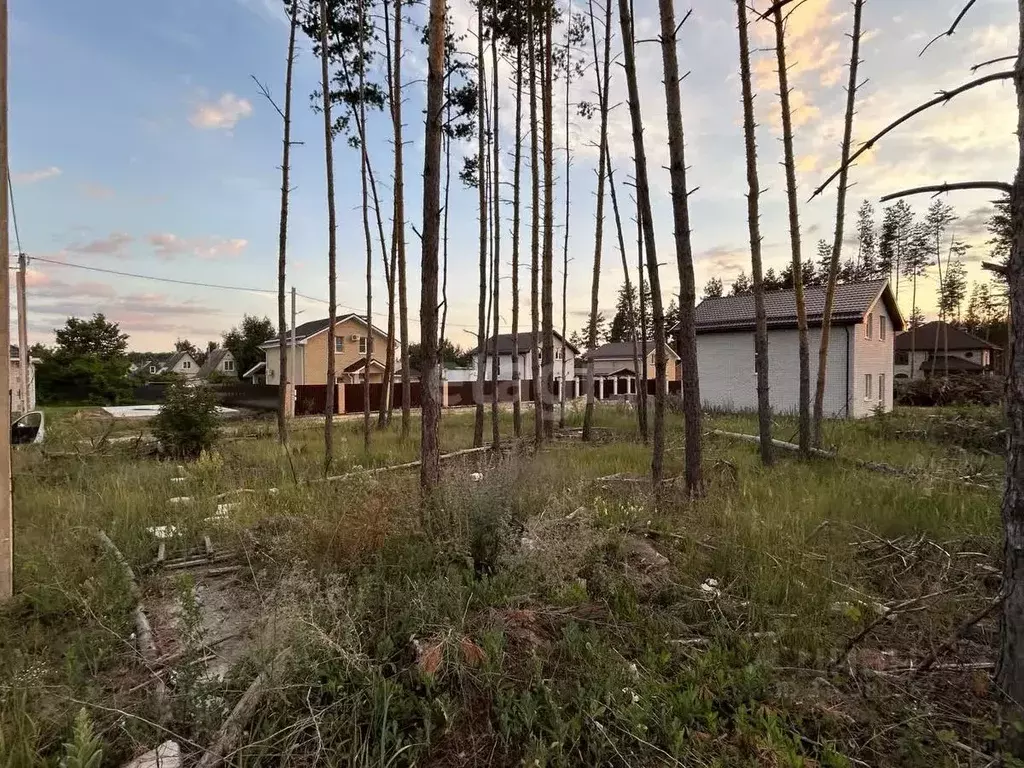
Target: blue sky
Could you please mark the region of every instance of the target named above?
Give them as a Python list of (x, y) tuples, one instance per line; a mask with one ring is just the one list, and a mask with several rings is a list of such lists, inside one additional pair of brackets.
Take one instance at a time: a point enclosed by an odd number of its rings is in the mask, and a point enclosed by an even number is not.
[[(10, 30), (10, 159), (22, 245), (27, 252), (45, 259), (185, 280), (274, 290), (276, 284), (281, 121), (249, 79), (254, 74), (281, 99), (288, 25), (275, 0), (191, 0), (142, 4), (116, 0), (95, 4), (56, 0), (12, 0)], [(682, 88), (692, 206), (691, 212), (698, 284), (715, 275), (728, 281), (749, 264), (734, 11), (730, 3), (699, 3), (681, 34)], [(957, 33), (918, 58), (918, 51), (960, 10), (960, 0), (869, 0), (865, 8), (862, 80), (855, 136), (862, 138), (937, 90), (967, 81), (971, 64), (1016, 50), (1013, 2), (988, 0), (975, 6)], [(29, 269), (30, 339), (48, 342), (67, 316), (103, 311), (129, 332), (133, 349), (167, 349), (180, 336), (201, 345), (237, 323), (244, 312), (276, 316), (275, 296), (171, 285), (74, 269), (37, 261)], [(988, 86), (912, 123), (888, 140), (853, 171), (849, 209), (901, 186), (976, 178), (1011, 178), (1014, 171), (1014, 94), (1009, 83)], [(838, 160), (851, 8), (841, 0), (806, 0), (788, 26), (802, 201)], [(318, 85), (319, 66), (301, 37), (296, 77), (293, 161), (289, 278), (301, 294), (327, 298), (327, 280), (322, 121), (309, 107), (309, 95)], [(569, 327), (580, 327), (587, 311), (592, 253), (596, 120), (588, 124), (572, 114)], [(755, 62), (765, 250), (768, 263), (780, 268), (788, 258), (774, 57), (761, 52)], [(679, 284), (674, 269), (659, 50), (642, 44), (639, 69), (665, 295)], [(335, 144), (339, 240), (339, 304), (363, 308), (365, 288), (357, 154), (339, 139)], [(406, 32), (406, 166), (411, 318), (417, 335), (419, 230), (423, 86), (420, 35)], [(461, 189), (453, 183), (450, 288), (451, 338), (471, 346), (476, 310), (475, 193)], [(988, 194), (950, 197), (961, 216), (957, 235), (975, 244), (969, 256), (973, 277), (984, 249)], [(817, 239), (830, 236), (836, 199), (833, 191), (801, 208), (804, 253), (813, 256)], [(372, 115), (370, 147), (387, 213), (391, 201), (389, 123), (384, 115)], [(606, 229), (601, 304), (610, 317), (622, 275), (610, 220)], [(611, 116), (612, 153), (620, 183), (630, 172), (632, 149), (624, 106)], [(653, 3), (637, 3), (639, 38), (654, 36), (657, 22)], [(457, 31), (473, 22), (468, 0), (451, 0), (451, 14)], [(593, 98), (594, 77), (591, 71), (569, 93), (572, 103)], [(510, 145), (512, 93), (502, 94), (502, 141)], [(753, 26), (754, 44), (766, 48), (774, 35), (766, 21)], [(300, 320), (326, 315), (326, 305), (302, 299)], [(383, 307), (384, 279), (375, 259), (377, 313)], [(620, 103), (625, 90), (618, 68), (611, 99)], [(511, 288), (505, 280), (502, 313), (507, 330)], [(563, 205), (563, 155), (559, 151), (559, 220)], [(504, 252), (510, 254), (507, 219)]]

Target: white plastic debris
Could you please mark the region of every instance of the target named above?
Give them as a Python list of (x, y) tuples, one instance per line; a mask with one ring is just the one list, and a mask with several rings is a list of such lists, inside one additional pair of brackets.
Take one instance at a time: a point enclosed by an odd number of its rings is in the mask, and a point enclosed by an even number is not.
[(164, 526), (156, 526), (147, 528), (147, 531), (153, 535), (157, 540), (165, 540), (177, 536), (178, 532), (176, 527), (171, 525), (166, 525)]
[(188, 504), (192, 502), (192, 497), (182, 496), (184, 497), (173, 497), (169, 499), (169, 504)]
[(470, 475), (471, 480), (474, 482), (479, 482), (483, 479), (483, 474), (479, 472), (475, 472)]
[(175, 483), (182, 483), (187, 481), (187, 477), (174, 477), (170, 479), (170, 482)]
[(175, 741), (166, 741), (155, 749), (140, 756), (125, 764), (124, 768), (180, 768), (181, 764), (180, 746)]
[(720, 597), (721, 591), (719, 588), (719, 582), (713, 578), (708, 578), (700, 585), (700, 589), (707, 594), (714, 598)]

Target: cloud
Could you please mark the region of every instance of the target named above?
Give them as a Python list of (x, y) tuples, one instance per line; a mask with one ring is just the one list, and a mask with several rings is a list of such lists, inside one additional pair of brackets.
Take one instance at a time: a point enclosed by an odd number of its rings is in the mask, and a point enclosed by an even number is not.
[(124, 255), (125, 250), (134, 240), (133, 236), (123, 232), (115, 232), (106, 237), (88, 242), (69, 246), (67, 250), (74, 253), (100, 255), (114, 255), (119, 256)]
[(63, 173), (59, 167), (53, 166), (36, 170), (12, 173), (12, 179), (15, 183), (30, 184), (59, 176)]
[(99, 184), (87, 183), (80, 184), (80, 191), (87, 198), (95, 200), (103, 200), (115, 197), (115, 192), (112, 188)]
[(205, 260), (229, 259), (239, 256), (249, 243), (246, 239), (238, 238), (205, 237), (185, 238), (171, 233), (155, 233), (147, 236), (146, 240), (152, 245), (157, 256), (162, 259), (171, 260), (184, 255), (190, 255)]
[(189, 121), (194, 127), (205, 130), (216, 129), (230, 131), (242, 119), (249, 117), (252, 113), (253, 109), (250, 101), (227, 91), (215, 101), (209, 101), (199, 102), (195, 104), (189, 117)]

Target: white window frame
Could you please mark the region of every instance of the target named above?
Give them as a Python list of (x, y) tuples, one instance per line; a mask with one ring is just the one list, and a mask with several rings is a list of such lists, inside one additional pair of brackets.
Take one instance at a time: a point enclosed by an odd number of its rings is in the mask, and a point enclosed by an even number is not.
[(366, 336), (360, 336), (359, 339), (359, 354), (364, 356), (367, 352), (368, 341)]
[(866, 373), (864, 376), (865, 391), (864, 398), (866, 400), (872, 400), (872, 374)]
[(149, 373), (152, 375), (156, 374), (158, 370), (157, 366), (153, 365), (149, 365)]
[(234, 367), (234, 360), (225, 360), (223, 363), (225, 371), (229, 372), (233, 372), (235, 368)]
[(181, 362), (181, 366), (183, 370), (187, 370), (191, 368), (191, 362), (186, 360)]
[(334, 335), (335, 354), (340, 354), (344, 352), (344, 340), (343, 336), (337, 335), (335, 337)]
[(865, 335), (865, 339), (873, 339), (873, 325), (874, 317), (873, 313), (868, 313), (867, 317)]

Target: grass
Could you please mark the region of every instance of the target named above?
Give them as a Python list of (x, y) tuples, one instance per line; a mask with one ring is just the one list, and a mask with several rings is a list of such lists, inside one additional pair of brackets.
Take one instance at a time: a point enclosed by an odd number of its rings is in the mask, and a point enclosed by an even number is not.
[[(295, 425), (289, 462), (274, 442), (272, 421), (235, 422), (215, 452), (186, 467), (187, 482), (175, 484), (176, 464), (135, 457), (129, 444), (92, 451), (88, 438), (107, 430), (103, 421), (58, 415), (45, 451), (33, 447), (16, 453), (16, 598), (0, 615), (0, 766), (58, 765), (71, 742), (98, 739), (111, 766), (169, 736), (158, 728), (147, 673), (132, 645), (131, 602), (123, 575), (93, 541), (92, 528), (106, 529), (140, 575), (147, 603), (175, 594), (194, 613), (192, 585), (151, 570), (156, 545), (146, 527), (173, 524), (181, 532), (178, 548), (209, 533), (245, 565), (237, 580), (259, 614), (249, 650), (223, 681), (203, 680), (181, 667), (172, 678), (172, 718), (166, 725), (189, 755), (197, 755), (246, 686), (281, 648), (289, 648), (288, 663), (230, 762), (237, 765), (328, 764), (360, 766), (551, 765), (980, 765), (1006, 755), (1017, 715), (1001, 706), (986, 673), (954, 662), (991, 660), (996, 627), (987, 619), (941, 660), (948, 667), (916, 678), (906, 671), (997, 591), (999, 563), (999, 456), (980, 446), (988, 413), (969, 414), (976, 435), (964, 446), (963, 412), (902, 411), (885, 418), (830, 424), (826, 439), (843, 456), (898, 465), (910, 474), (889, 476), (833, 461), (804, 462), (783, 454), (774, 468), (761, 467), (755, 446), (708, 434), (705, 440), (706, 498), (688, 502), (673, 482), (657, 508), (644, 482), (650, 459), (627, 408), (599, 408), (600, 443), (559, 440), (537, 455), (518, 447), (499, 457), (472, 456), (446, 465), (445, 484), (425, 529), (421, 523), (414, 472), (389, 472), (331, 483), (310, 482), (322, 475), (322, 425)], [(405, 441), (395, 423), (364, 453), (360, 422), (337, 424), (335, 473), (418, 459), (418, 422)], [(441, 449), (449, 451), (472, 445), (472, 413), (446, 414)], [(228, 521), (212, 528), (213, 495), (242, 488), (279, 491), (237, 496)], [(876, 620), (881, 608), (916, 599), (904, 614), (880, 623), (836, 665), (851, 637)], [(682, 472), (680, 416), (670, 413), (666, 474)], [(708, 427), (754, 433), (753, 416), (711, 415)], [(787, 440), (796, 425), (779, 418), (775, 434)], [(583, 414), (570, 409), (566, 424), (579, 426)], [(511, 435), (511, 415), (502, 414), (502, 435)], [(168, 504), (168, 498), (188, 495), (192, 504)], [(194, 616), (183, 633), (196, 637)]]

